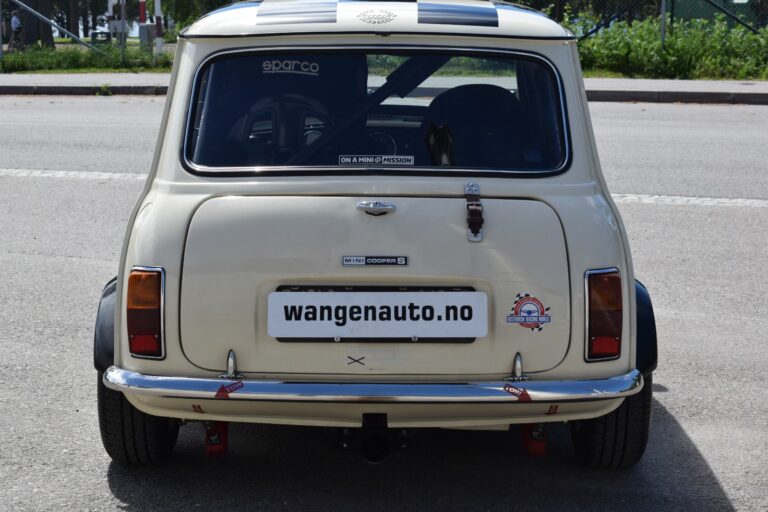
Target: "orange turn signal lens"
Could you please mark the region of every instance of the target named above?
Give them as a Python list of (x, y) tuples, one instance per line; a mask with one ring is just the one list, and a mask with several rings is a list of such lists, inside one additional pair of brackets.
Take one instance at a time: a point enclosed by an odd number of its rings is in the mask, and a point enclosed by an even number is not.
[(129, 339), (129, 349), (131, 354), (141, 357), (147, 357), (158, 358), (163, 356), (162, 323), (162, 299), (163, 275), (161, 269), (153, 270), (137, 269), (132, 271), (128, 279), (127, 300), (127, 328)]
[(127, 301), (127, 305), (128, 309), (160, 309), (162, 278), (160, 271), (133, 270), (129, 277)]
[(601, 360), (618, 358), (621, 354), (623, 310), (621, 277), (618, 271), (592, 271), (587, 274), (588, 306), (587, 319), (588, 323), (587, 342), (587, 360)]

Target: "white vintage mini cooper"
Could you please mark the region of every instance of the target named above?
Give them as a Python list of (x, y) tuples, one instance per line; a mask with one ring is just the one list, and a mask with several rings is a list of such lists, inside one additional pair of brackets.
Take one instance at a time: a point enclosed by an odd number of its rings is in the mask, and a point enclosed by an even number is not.
[(171, 455), (181, 423), (204, 421), (209, 448), (226, 446), (226, 423), (241, 422), (337, 427), (349, 431), (370, 461), (386, 457), (388, 432), (414, 428), (504, 429), (522, 423), (535, 441), (545, 422), (569, 422), (577, 456), (592, 467), (629, 467), (641, 458), (648, 438), (651, 404), (651, 375), (656, 366), (656, 334), (649, 295), (634, 278), (626, 232), (601, 174), (573, 35), (540, 13), (507, 3), (484, 0), (267, 0), (235, 4), (202, 18), (181, 34), (153, 165), (127, 229), (118, 276), (105, 287), (99, 308), (95, 344), (100, 425), (105, 449), (119, 463), (154, 463)]

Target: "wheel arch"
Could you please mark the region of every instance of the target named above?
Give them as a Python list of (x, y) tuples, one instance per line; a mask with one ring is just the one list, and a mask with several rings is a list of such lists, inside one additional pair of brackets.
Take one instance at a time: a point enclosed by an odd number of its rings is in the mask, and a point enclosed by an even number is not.
[(637, 332), (636, 337), (636, 367), (645, 377), (656, 369), (658, 360), (657, 345), (657, 334), (655, 322), (655, 317), (651, 300), (650, 295), (644, 284), (635, 279), (636, 309)]
[(114, 336), (115, 314), (115, 304), (117, 281), (117, 276), (108, 282), (103, 289), (97, 312), (94, 337), (94, 366), (98, 371), (103, 372), (108, 368), (114, 364)]

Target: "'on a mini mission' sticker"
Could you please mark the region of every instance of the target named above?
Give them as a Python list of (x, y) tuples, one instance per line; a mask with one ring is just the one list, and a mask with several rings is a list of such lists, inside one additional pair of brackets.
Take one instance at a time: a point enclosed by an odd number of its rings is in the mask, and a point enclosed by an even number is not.
[(414, 156), (410, 155), (339, 155), (339, 165), (387, 165), (396, 166), (400, 165), (405, 166), (414, 166)]

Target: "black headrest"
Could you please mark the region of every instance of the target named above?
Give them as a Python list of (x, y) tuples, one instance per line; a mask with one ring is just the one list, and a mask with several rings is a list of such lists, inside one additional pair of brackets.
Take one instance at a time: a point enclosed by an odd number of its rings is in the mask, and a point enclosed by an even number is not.
[(431, 103), (426, 114), (427, 122), (431, 121), (441, 125), (450, 120), (465, 120), (474, 125), (480, 120), (496, 119), (503, 120), (503, 116), (516, 110), (517, 106), (517, 98), (509, 91), (499, 86), (487, 84), (470, 84), (456, 87), (440, 94)]
[(429, 106), (422, 122), (422, 132), (426, 133), (431, 123), (447, 126), (452, 136), (454, 165), (483, 166), (493, 167), (507, 165), (508, 156), (505, 151), (511, 141), (515, 139), (514, 127), (519, 125), (520, 117), (518, 100), (509, 90), (491, 84), (470, 84), (456, 87), (438, 95)]

